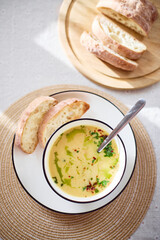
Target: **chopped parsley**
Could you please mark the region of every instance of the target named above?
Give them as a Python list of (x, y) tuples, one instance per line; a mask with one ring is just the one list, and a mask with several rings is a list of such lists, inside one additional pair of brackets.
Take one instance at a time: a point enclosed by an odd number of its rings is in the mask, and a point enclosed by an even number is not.
[(95, 189), (95, 193), (98, 193), (100, 191), (97, 189)]
[(96, 182), (99, 186), (99, 178), (96, 178)]
[(109, 157), (113, 156), (114, 152), (112, 146), (112, 142), (110, 142), (104, 149), (104, 153), (105, 153), (104, 157)]
[(57, 177), (52, 177), (52, 178), (57, 185), (58, 182)]
[(97, 185), (100, 186), (106, 187), (106, 186), (109, 181), (105, 180), (104, 180), (100, 182), (98, 177), (97, 179), (96, 177)]
[(98, 139), (99, 137), (99, 136), (98, 132), (92, 132), (90, 131), (91, 136), (93, 136), (93, 138)]
[(93, 159), (92, 162), (93, 163), (97, 160), (95, 159)]
[[(107, 136), (100, 136), (98, 132), (90, 131), (90, 135), (94, 137), (93, 138), (98, 140), (99, 141), (94, 141), (94, 144), (98, 145), (96, 146), (99, 147)], [(112, 157), (114, 153), (112, 146), (112, 142), (111, 142), (103, 149), (104, 155), (104, 157)]]
[(99, 184), (103, 186), (104, 188), (106, 186), (109, 181), (104, 180), (99, 183)]

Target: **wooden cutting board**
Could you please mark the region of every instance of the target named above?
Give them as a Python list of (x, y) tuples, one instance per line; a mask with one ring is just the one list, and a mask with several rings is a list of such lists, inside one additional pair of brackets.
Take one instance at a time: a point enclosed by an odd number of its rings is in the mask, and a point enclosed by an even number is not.
[[(87, 51), (80, 43), (80, 36), (84, 30), (91, 31), (92, 22), (95, 16), (99, 13), (96, 9), (96, 5), (99, 0), (64, 0), (61, 7), (59, 15), (59, 32), (61, 41), (68, 56), (71, 61), (76, 68), (84, 75), (90, 79), (106, 86), (114, 88), (125, 89), (133, 89), (145, 87), (153, 84), (159, 81), (160, 77), (160, 16), (158, 19), (153, 25), (148, 37), (142, 37), (135, 33), (131, 30), (127, 29), (127, 31), (143, 42), (147, 46), (147, 50), (139, 60), (137, 61), (139, 65), (135, 71), (131, 72), (127, 72), (116, 68), (102, 61), (92, 54)], [(160, 0), (154, 0), (154, 3), (158, 9), (160, 14)]]

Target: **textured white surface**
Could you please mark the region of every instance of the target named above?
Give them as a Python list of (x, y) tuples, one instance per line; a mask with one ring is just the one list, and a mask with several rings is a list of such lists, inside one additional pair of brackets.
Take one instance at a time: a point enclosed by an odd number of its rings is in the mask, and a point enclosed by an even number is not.
[(62, 0), (36, 0), (32, 1), (22, 0), (1, 0), (0, 3), (0, 111), (2, 112), (8, 108), (11, 104), (28, 93), (40, 88), (56, 84), (74, 84), (92, 87), (106, 92), (115, 97), (130, 108), (139, 98), (144, 98), (147, 102), (146, 106), (138, 116), (141, 121), (148, 132), (152, 141), (155, 150), (157, 161), (157, 183), (155, 193), (152, 202), (146, 215), (140, 226), (130, 239), (133, 240), (160, 240), (160, 184), (160, 109), (160, 82), (150, 87), (144, 89), (132, 91), (123, 91), (107, 89), (90, 81), (79, 73), (71, 64), (66, 56), (64, 51), (61, 46), (58, 36), (58, 31), (57, 22), (59, 10)]

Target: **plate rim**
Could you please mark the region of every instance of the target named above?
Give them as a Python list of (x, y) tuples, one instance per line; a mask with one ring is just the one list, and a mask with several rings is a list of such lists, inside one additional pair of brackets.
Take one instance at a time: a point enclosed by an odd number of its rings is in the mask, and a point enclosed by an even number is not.
[[(21, 181), (16, 170), (14, 158), (14, 154), (15, 138), (16, 134), (14, 134), (12, 142), (11, 153), (12, 159), (12, 163), (14, 171), (19, 182), (25, 192), (36, 202), (47, 209), (60, 214), (65, 214), (74, 215), (85, 214), (93, 212), (103, 208), (115, 200), (125, 189), (128, 185), (132, 177), (136, 166), (137, 160), (137, 143), (136, 139), (135, 134), (132, 127), (130, 123), (128, 123), (132, 132), (135, 144), (135, 159), (134, 164), (131, 175), (130, 176), (122, 190), (110, 201), (102, 206), (92, 210), (83, 212), (75, 213), (62, 212), (51, 208), (45, 205), (39, 201), (29, 193), (29, 192), (25, 187)], [(115, 104), (106, 98), (96, 93), (88, 91), (82, 90), (70, 89), (68, 90), (61, 91), (48, 95), (50, 96), (54, 96), (58, 94), (70, 92), (81, 92), (94, 95), (104, 99), (104, 100), (109, 102), (110, 103), (120, 111), (123, 116), (125, 115)]]

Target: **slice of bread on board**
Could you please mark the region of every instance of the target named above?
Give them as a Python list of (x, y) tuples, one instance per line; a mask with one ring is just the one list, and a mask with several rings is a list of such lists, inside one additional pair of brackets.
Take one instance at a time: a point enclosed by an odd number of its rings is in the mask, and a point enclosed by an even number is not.
[(24, 152), (29, 154), (33, 152), (35, 149), (38, 143), (38, 130), (44, 115), (51, 107), (56, 105), (58, 103), (57, 100), (51, 97), (45, 96), (40, 96), (33, 100), (28, 106), (22, 113), (18, 123), (18, 126), (15, 139), (15, 144), (21, 148)]
[(118, 68), (128, 71), (132, 71), (136, 69), (138, 65), (137, 63), (122, 56), (117, 53), (111, 49), (106, 46), (104, 46), (102, 41), (97, 40), (93, 34), (85, 32), (83, 32), (80, 39), (81, 44), (90, 52), (92, 53), (102, 60)]
[(104, 45), (106, 45), (117, 53), (127, 58), (135, 60), (140, 58), (142, 54), (146, 49), (146, 46), (131, 35), (125, 31), (120, 27), (113, 21), (107, 17), (101, 16), (96, 16), (92, 24), (92, 31), (96, 38), (102, 41)]
[(147, 36), (151, 28), (153, 23), (158, 17), (158, 13), (157, 9), (150, 1), (146, 0), (100, 0), (97, 5), (97, 9), (107, 16), (112, 18), (128, 27), (137, 32), (143, 36)]
[(79, 118), (88, 110), (90, 106), (87, 103), (75, 98), (70, 98), (72, 99), (67, 99), (60, 102), (55, 106), (50, 109), (45, 115), (42, 123), (39, 129), (38, 134), (39, 142), (42, 147), (46, 147), (45, 146), (49, 138), (53, 133), (56, 129), (65, 123), (70, 122), (68, 121), (74, 120)]

